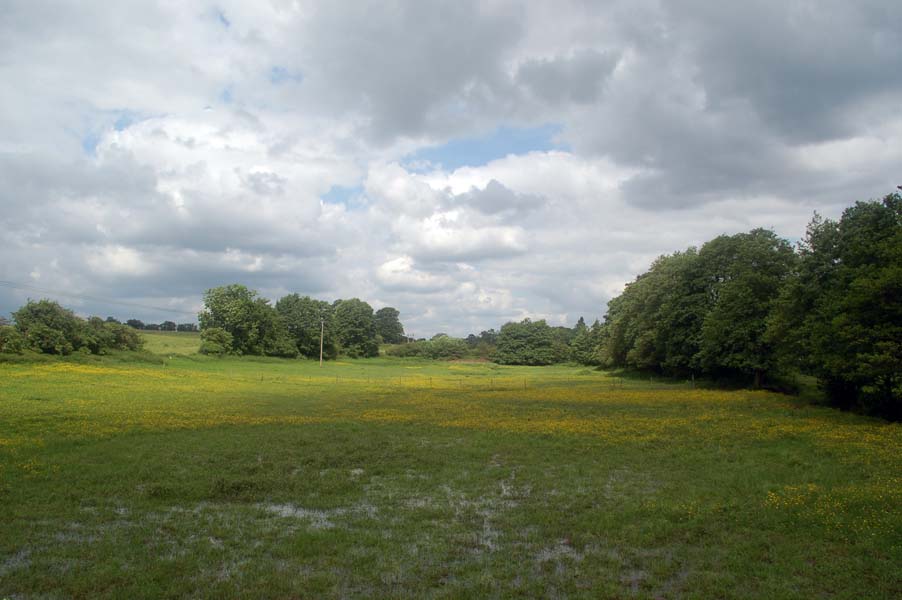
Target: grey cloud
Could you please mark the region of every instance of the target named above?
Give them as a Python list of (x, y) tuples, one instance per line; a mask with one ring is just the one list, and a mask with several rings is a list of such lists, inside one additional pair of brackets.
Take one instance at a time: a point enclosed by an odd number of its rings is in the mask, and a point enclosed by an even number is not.
[(516, 81), (527, 88), (536, 96), (553, 105), (570, 102), (581, 104), (592, 103), (598, 100), (606, 79), (611, 75), (619, 60), (619, 55), (611, 52), (600, 52), (592, 49), (579, 52), (572, 56), (549, 59), (531, 59), (521, 64), (516, 75)]
[(491, 225), (481, 225), (468, 219), (451, 221), (440, 214), (431, 219), (420, 223), (414, 231), (408, 234), (407, 243), (409, 254), (419, 262), (426, 263), (461, 262), (476, 263), (527, 254), (528, 250), (526, 233), (518, 227)]
[[(0, 191), (0, 200), (5, 209), (0, 216), (0, 223), (15, 230), (23, 239), (36, 243), (122, 244), (139, 247), (170, 246), (206, 251), (222, 251), (233, 246), (256, 252), (287, 252), (306, 257), (335, 255), (337, 246), (348, 241), (353, 232), (336, 230), (330, 224), (286, 218), (276, 219), (266, 216), (264, 206), (258, 206), (257, 196), (250, 195), (223, 198), (201, 190), (184, 189), (183, 199), (191, 211), (186, 215), (179, 212), (168, 199), (156, 190), (157, 179), (144, 168), (132, 163), (115, 163), (98, 166), (88, 162), (56, 164), (41, 164), (33, 158), (10, 157), (0, 162), (0, 174), (7, 175), (10, 186)], [(234, 205), (250, 204), (241, 219), (222, 202)], [(278, 176), (263, 179), (269, 186)], [(273, 193), (267, 188), (261, 196)]]
[(439, 262), (480, 262), (523, 255), (527, 252), (527, 248), (518, 243), (507, 240), (492, 239), (492, 233), (483, 233), (484, 238), (454, 246), (450, 245), (436, 244), (421, 241), (411, 248), (411, 254), (424, 263)]
[[(306, 259), (289, 255), (267, 254), (236, 257), (232, 260), (221, 252), (202, 252), (162, 246), (139, 248), (135, 251), (147, 265), (147, 270), (131, 271), (103, 267), (102, 247), (80, 244), (33, 245), (19, 243), (12, 235), (0, 237), (4, 245), (6, 261), (0, 269), (0, 279), (37, 286), (65, 294), (61, 296), (30, 291), (6, 291), (6, 297), (0, 296), (0, 310), (13, 310), (29, 298), (38, 298), (46, 295), (78, 308), (81, 314), (125, 315), (155, 318), (153, 311), (124, 310), (114, 302), (104, 304), (104, 298), (164, 306), (173, 299), (195, 305), (200, 303), (203, 292), (208, 288), (234, 282), (239, 282), (262, 291), (285, 289), (306, 294), (324, 294), (337, 283), (331, 272), (332, 259)], [(102, 300), (81, 302), (77, 297), (65, 296), (68, 294), (96, 296)], [(256, 269), (255, 258), (260, 258), (260, 267)]]
[(262, 195), (280, 195), (284, 194), (284, 187), (287, 182), (284, 178), (275, 173), (269, 172), (254, 172), (247, 174), (244, 178), (244, 182), (248, 189), (257, 194)]
[(574, 111), (564, 135), (578, 151), (610, 156), (621, 164), (639, 166), (642, 170), (623, 190), (633, 203), (650, 208), (683, 208), (727, 198), (778, 195), (800, 198), (820, 197), (830, 202), (848, 202), (850, 190), (871, 194), (885, 182), (875, 186), (874, 172), (863, 173), (853, 184), (844, 173), (813, 168), (798, 161), (802, 144), (851, 138), (878, 124), (902, 117), (902, 49), (889, 41), (902, 23), (902, 6), (885, 2), (847, 3), (766, 2), (731, 5), (704, 2), (664, 3), (646, 28), (622, 26), (623, 43), (630, 48), (629, 59), (610, 83), (604, 99), (592, 107)]
[(376, 278), (380, 289), (395, 295), (403, 294), (420, 296), (446, 292), (457, 285), (460, 270), (449, 265), (441, 264), (421, 265), (416, 263), (408, 257), (402, 257), (383, 263), (376, 271)]
[(902, 4), (878, 1), (849, 2), (831, 0), (817, 3), (772, 1), (737, 5), (692, 1), (678, 6), (668, 3), (669, 16), (696, 64), (711, 105), (715, 108), (741, 100), (747, 101), (766, 123), (792, 142), (815, 141), (853, 135), (858, 124), (854, 112), (881, 94), (902, 92), (902, 48), (898, 43), (898, 33), (902, 25)]
[(470, 191), (453, 197), (450, 201), (450, 205), (464, 205), (469, 206), (485, 214), (492, 215), (502, 215), (509, 218), (517, 214), (529, 212), (544, 204), (546, 200), (537, 194), (519, 194), (511, 190), (493, 178), (483, 189), (474, 188)]
[(502, 111), (509, 83), (502, 69), (503, 59), (521, 34), (522, 11), (466, 0), (462, 2), (360, 2), (350, 11), (338, 3), (326, 3), (315, 10), (304, 33), (305, 85), (328, 100), (328, 107), (366, 114), (367, 130), (376, 138), (389, 140), (397, 136), (420, 136), (433, 134), (438, 130), (459, 135), (460, 130), (485, 122), (486, 111), (496, 114)]

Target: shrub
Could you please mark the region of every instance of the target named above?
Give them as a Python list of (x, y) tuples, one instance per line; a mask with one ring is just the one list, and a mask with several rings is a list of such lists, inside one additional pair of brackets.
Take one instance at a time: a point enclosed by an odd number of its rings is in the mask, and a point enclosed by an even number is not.
[(81, 337), (82, 344), (79, 349), (86, 348), (90, 353), (97, 354), (104, 354), (113, 347), (113, 337), (110, 332), (106, 327), (106, 323), (98, 317), (91, 317), (88, 321), (82, 324), (83, 331)]
[(25, 338), (29, 347), (37, 351), (48, 354), (58, 354), (67, 355), (71, 353), (74, 349), (73, 345), (67, 340), (63, 332), (38, 322), (30, 325), (26, 331)]
[(85, 322), (69, 310), (64, 308), (54, 301), (44, 299), (36, 302), (29, 300), (26, 304), (13, 314), (18, 331), (26, 338), (28, 345), (39, 351), (51, 354), (68, 354), (85, 345)]
[(113, 349), (137, 351), (143, 348), (144, 342), (143, 338), (131, 327), (118, 323), (107, 322), (104, 326), (110, 337)]
[(293, 340), (285, 334), (279, 335), (270, 341), (265, 349), (264, 354), (268, 356), (287, 358), (297, 358), (299, 354), (298, 348)]
[(449, 360), (462, 358), (467, 353), (468, 349), (466, 342), (461, 339), (455, 338), (445, 335), (436, 338), (430, 341), (425, 343), (427, 346), (426, 350), (428, 358)]
[(5, 325), (0, 327), (0, 353), (16, 354), (20, 354), (24, 351), (26, 344), (25, 340), (19, 332), (12, 326)]
[(201, 343), (199, 351), (202, 354), (218, 356), (222, 356), (230, 352), (232, 345), (232, 336), (229, 332), (222, 328), (216, 327), (210, 327), (205, 329), (201, 333)]
[(407, 358), (423, 356), (425, 347), (428, 342), (424, 341), (420, 341), (388, 346), (385, 353), (390, 356), (394, 356), (402, 358)]
[(447, 360), (463, 358), (470, 349), (465, 340), (441, 334), (428, 341), (425, 340), (392, 346), (385, 351), (389, 355), (405, 358), (414, 357), (421, 357), (436, 360)]

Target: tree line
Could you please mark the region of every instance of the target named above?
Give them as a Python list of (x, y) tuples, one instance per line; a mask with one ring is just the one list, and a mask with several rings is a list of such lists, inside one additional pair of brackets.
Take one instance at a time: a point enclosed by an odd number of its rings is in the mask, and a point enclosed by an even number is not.
[(334, 359), (340, 354), (353, 358), (378, 356), (381, 343), (397, 343), (406, 339), (397, 309), (387, 306), (375, 312), (369, 304), (356, 298), (327, 302), (291, 293), (274, 304), (240, 283), (208, 289), (204, 295), (204, 309), (199, 315), (200, 326), (166, 321), (158, 326), (130, 318), (124, 325), (113, 317), (84, 319), (50, 299), (29, 302), (12, 314), (13, 324), (0, 319), (0, 353), (21, 353), (27, 350), (41, 353), (67, 355), (76, 352), (104, 354), (111, 350), (141, 350), (144, 342), (136, 330), (201, 331), (200, 353), (214, 355), (250, 355), (319, 358), (321, 333), (324, 359)]
[(610, 301), (591, 360), (600, 366), (635, 368), (677, 376), (693, 374), (744, 379), (757, 385), (786, 372), (803, 372), (817, 377), (833, 405), (899, 420), (902, 413), (902, 196), (892, 193), (880, 201), (859, 202), (845, 210), (838, 222), (815, 215), (797, 247), (767, 230), (720, 236), (701, 246), (658, 258), (648, 271), (626, 286), (622, 294)]
[(543, 365), (569, 361), (606, 368), (636, 369), (676, 377), (702, 377), (743, 382), (759, 387), (799, 372), (817, 377), (832, 405), (898, 420), (902, 417), (902, 197), (894, 192), (880, 201), (859, 202), (845, 210), (837, 222), (815, 215), (800, 242), (795, 245), (766, 229), (716, 237), (702, 245), (660, 257), (609, 303), (603, 322), (587, 326), (582, 317), (574, 328), (549, 326), (544, 320), (512, 322), (459, 340), (443, 335), (388, 350), (390, 355), (441, 358), (482, 357), (502, 364)]
[(489, 360), (501, 364), (538, 366), (569, 362), (592, 364), (592, 354), (601, 326), (597, 321), (591, 327), (587, 326), (584, 319), (580, 317), (575, 327), (551, 326), (544, 320), (525, 319), (519, 322), (508, 322), (497, 331), (493, 329), (482, 331), (479, 335), (471, 334), (464, 338), (456, 338), (443, 333), (437, 334), (428, 340), (422, 339), (388, 348), (387, 354), (402, 357), (418, 357), (441, 360), (466, 358)]
[[(126, 324), (134, 329), (150, 331), (167, 331), (190, 332), (197, 332), (199, 329), (197, 324), (193, 323), (176, 323), (168, 320), (161, 323), (145, 323), (138, 319), (127, 319)], [(108, 317), (108, 320), (116, 320), (111, 317)]]
[(399, 343), (404, 337), (404, 329), (399, 319), (400, 311), (390, 306), (376, 311), (366, 302), (356, 298), (336, 300), (332, 303), (293, 293), (280, 298), (274, 305), (244, 285), (233, 284), (207, 290), (204, 295), (204, 309), (199, 316), (202, 353), (216, 355), (228, 354), (318, 358), (320, 354), (320, 342), (322, 334), (322, 354), (324, 359), (333, 359), (340, 354), (355, 358), (378, 356), (380, 343)]

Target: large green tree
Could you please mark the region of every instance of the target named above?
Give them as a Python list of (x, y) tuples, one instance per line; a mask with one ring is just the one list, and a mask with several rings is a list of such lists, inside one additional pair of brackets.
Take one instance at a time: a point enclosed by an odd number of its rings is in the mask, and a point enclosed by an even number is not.
[(391, 344), (401, 343), (404, 338), (404, 329), (402, 324), (399, 319), (400, 313), (398, 310), (392, 307), (384, 307), (375, 312), (374, 316), (375, 320), (376, 333), (382, 338), (383, 342)]
[(710, 374), (745, 377), (760, 384), (765, 374), (774, 370), (778, 365), (775, 347), (765, 336), (766, 320), (785, 281), (791, 275), (795, 256), (789, 243), (767, 230), (758, 229), (747, 233), (715, 238), (697, 250), (693, 248), (658, 258), (648, 271), (626, 286), (623, 293), (610, 301), (596, 355), (603, 365), (653, 370), (670, 375), (685, 375), (698, 372)]
[(332, 359), (336, 357), (338, 352), (336, 336), (332, 321), (332, 305), (327, 302), (296, 294), (289, 294), (277, 301), (275, 308), (283, 320), (290, 336), (301, 355), (310, 358), (319, 358), (321, 332), (323, 336), (323, 356), (327, 359)]
[(611, 367), (628, 367), (654, 370), (670, 374), (682, 374), (696, 369), (702, 319), (707, 311), (706, 284), (700, 273), (698, 253), (693, 247), (685, 251), (657, 258), (649, 270), (627, 285), (623, 293), (609, 302), (603, 330), (595, 333), (596, 358), (601, 364)]
[(372, 307), (368, 303), (356, 298), (345, 300), (338, 300), (333, 303), (333, 311), (332, 324), (342, 352), (351, 357), (371, 357), (378, 356), (379, 349), (377, 341), (374, 314)]
[(600, 342), (600, 334), (601, 326), (597, 320), (589, 328), (585, 323), (583, 317), (580, 317), (574, 329), (575, 334), (570, 344), (572, 358), (577, 362), (584, 365), (591, 365), (598, 364), (598, 359), (596, 354), (596, 350)]
[(497, 339), (497, 348), (495, 354), (495, 360), (501, 364), (540, 365), (552, 364), (558, 360), (557, 350), (553, 330), (544, 320), (534, 321), (525, 318), (522, 322), (510, 322), (502, 326)]
[(256, 291), (239, 284), (233, 284), (207, 290), (204, 295), (205, 309), (199, 315), (201, 330), (217, 327), (223, 329), (232, 336), (231, 352), (239, 354), (262, 355), (292, 357), (297, 355), (297, 349), (290, 337), (284, 323), (279, 315), (266, 299), (259, 297)]
[(790, 244), (769, 230), (757, 229), (747, 233), (719, 237), (705, 244), (699, 253), (701, 269), (707, 283), (709, 309), (702, 322), (699, 361), (708, 372), (734, 374), (753, 377), (756, 386), (760, 386), (765, 374), (777, 370), (778, 363), (775, 345), (765, 335), (767, 319), (773, 308), (783, 286), (793, 272), (796, 256)]
[(793, 360), (821, 381), (831, 402), (840, 408), (854, 408), (896, 420), (902, 419), (902, 302), (902, 198), (895, 192), (881, 201), (859, 202), (845, 210), (838, 222), (815, 217), (810, 224), (802, 247), (798, 275), (785, 290), (777, 311), (769, 321), (769, 336), (783, 346), (785, 360)]

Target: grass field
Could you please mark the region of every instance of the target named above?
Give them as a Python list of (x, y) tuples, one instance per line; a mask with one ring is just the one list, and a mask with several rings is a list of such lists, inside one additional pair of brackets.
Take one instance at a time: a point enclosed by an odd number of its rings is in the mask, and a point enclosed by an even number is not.
[(145, 349), (150, 352), (162, 355), (187, 355), (196, 354), (200, 345), (200, 334), (196, 332), (175, 332), (153, 331), (142, 331), (140, 335), (144, 338), (145, 344)]
[(693, 390), (684, 385), (619, 379), (577, 367), (519, 368), (467, 363), (431, 363), (380, 359), (326, 363), (259, 359), (208, 359), (177, 350), (188, 344), (181, 338), (155, 334), (150, 348), (167, 356), (163, 363), (62, 362), (0, 364), (0, 597), (279, 597), (892, 598), (902, 594), (902, 430), (899, 426), (810, 406), (767, 392)]

